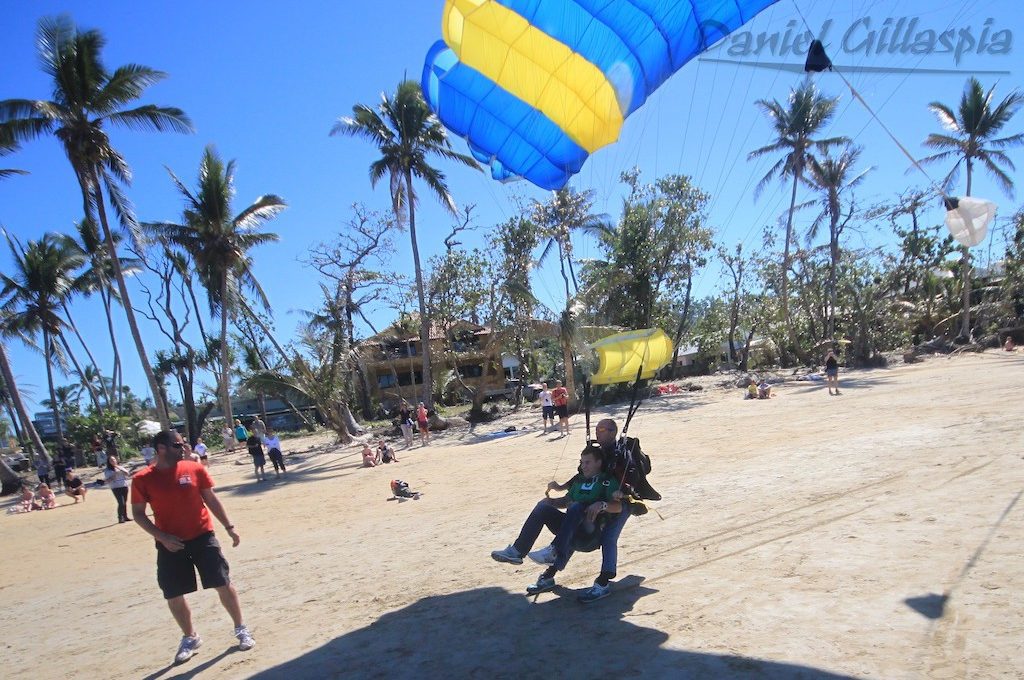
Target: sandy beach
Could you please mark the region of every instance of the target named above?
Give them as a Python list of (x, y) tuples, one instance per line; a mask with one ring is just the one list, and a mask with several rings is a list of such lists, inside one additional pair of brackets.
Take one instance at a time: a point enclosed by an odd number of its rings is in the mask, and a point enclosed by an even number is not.
[[(237, 652), (229, 620), (212, 591), (191, 595), (195, 624), (205, 643), (196, 657), (181, 666), (170, 665), (180, 635), (156, 587), (154, 544), (134, 523), (117, 525), (114, 498), (106, 489), (92, 489), (84, 505), (63, 497), (57, 510), (0, 516), (4, 548), (0, 561), (0, 658), (7, 678), (592, 677), (637, 674), (661, 678), (1016, 678), (1024, 676), (1024, 520), (1024, 435), (1020, 426), (1024, 355), (990, 352), (842, 374), (842, 396), (829, 396), (823, 383), (786, 382), (769, 401), (744, 401), (742, 389), (715, 388), (654, 398), (644, 403), (630, 429), (653, 459), (652, 483), (666, 497), (647, 516), (630, 518), (621, 537), (614, 595), (587, 607), (574, 597), (599, 571), (600, 553), (578, 554), (558, 578), (559, 588), (534, 600), (524, 590), (542, 569), (495, 563), (488, 553), (509, 543), (550, 479), (564, 481), (574, 472), (585, 435), (581, 416), (567, 439), (541, 434), (538, 409), (528, 409), (497, 424), (441, 437), (433, 446), (398, 452), (400, 463), (363, 470), (357, 447), (334, 447), (328, 434), (287, 441), (289, 478), (258, 485), (236, 455), (213, 454), (212, 475), (243, 543), (225, 550), (257, 647)], [(420, 500), (388, 501), (394, 477), (424, 493)], [(511, 424), (524, 429), (511, 436), (485, 437)], [(625, 405), (594, 413), (622, 418)]]

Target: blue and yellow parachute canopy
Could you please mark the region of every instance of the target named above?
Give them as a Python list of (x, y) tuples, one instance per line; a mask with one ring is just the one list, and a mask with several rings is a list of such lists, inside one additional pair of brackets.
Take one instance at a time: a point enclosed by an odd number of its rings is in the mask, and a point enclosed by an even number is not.
[(466, 139), (477, 161), (490, 165), (493, 178), (503, 180), (522, 177), (545, 189), (559, 189), (580, 169), (590, 153), (617, 140), (624, 121), (677, 69), (778, 0), (446, 0), (442, 23), (443, 38), (428, 51), (421, 82), (425, 99), (447, 128)]
[(673, 350), (672, 340), (660, 329), (655, 328), (618, 333), (604, 338), (589, 346), (598, 354), (599, 368), (589, 380), (594, 385), (602, 385), (636, 381), (638, 370), (643, 367), (640, 379), (652, 379), (657, 371), (671, 361)]

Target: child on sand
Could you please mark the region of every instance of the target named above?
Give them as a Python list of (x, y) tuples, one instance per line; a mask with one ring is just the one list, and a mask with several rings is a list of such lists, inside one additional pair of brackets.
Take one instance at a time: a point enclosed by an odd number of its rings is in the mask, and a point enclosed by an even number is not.
[(42, 509), (51, 509), (56, 507), (56, 496), (46, 483), (40, 483), (38, 490), (38, 498)]
[(380, 463), (379, 454), (375, 454), (375, 453), (368, 443), (364, 443), (362, 451), (363, 467), (374, 467)]
[(265, 458), (264, 451), (261, 439), (253, 433), (246, 441), (249, 455), (252, 457), (255, 472), (258, 483), (266, 480), (264, 468), (265, 464)]
[(278, 477), (286, 471), (282, 452), (280, 439), (275, 434), (272, 427), (265, 425), (265, 436), (263, 436), (263, 444), (267, 447), (268, 455), (274, 467), (275, 473)]

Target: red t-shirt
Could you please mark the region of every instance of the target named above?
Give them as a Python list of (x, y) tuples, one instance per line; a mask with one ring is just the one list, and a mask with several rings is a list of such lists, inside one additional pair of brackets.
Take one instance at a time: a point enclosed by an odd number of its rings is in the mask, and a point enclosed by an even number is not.
[(132, 481), (131, 503), (148, 503), (152, 509), (155, 524), (157, 528), (182, 540), (190, 540), (204, 533), (213, 531), (213, 523), (199, 490), (214, 487), (214, 482), (204, 466), (192, 461), (183, 460), (176, 463), (176, 468), (163, 470), (154, 465), (135, 474)]
[(567, 388), (563, 387), (555, 387), (551, 392), (552, 403), (556, 406), (565, 406), (568, 402), (568, 393)]

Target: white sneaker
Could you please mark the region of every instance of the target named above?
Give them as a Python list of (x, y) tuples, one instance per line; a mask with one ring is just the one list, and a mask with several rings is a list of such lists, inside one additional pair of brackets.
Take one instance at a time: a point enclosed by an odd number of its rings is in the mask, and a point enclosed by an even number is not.
[(183, 636), (179, 645), (175, 658), (175, 663), (182, 663), (188, 660), (195, 655), (202, 642), (201, 638), (197, 634), (192, 636)]
[(239, 641), (238, 648), (243, 651), (246, 651), (254, 647), (255, 641), (248, 628), (244, 624), (235, 628), (234, 634)]
[(492, 551), (491, 556), (493, 560), (517, 565), (523, 562), (522, 556), (517, 551), (514, 546), (508, 545), (504, 550), (496, 551)]
[(528, 557), (539, 564), (544, 565), (552, 565), (556, 562), (557, 556), (557, 552), (553, 544), (539, 550), (528, 553)]

